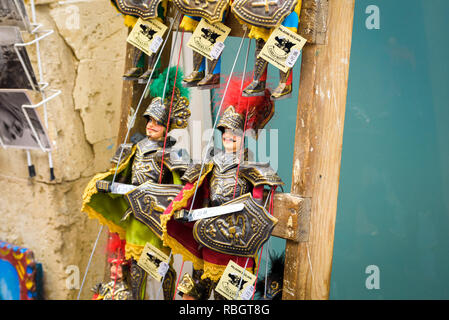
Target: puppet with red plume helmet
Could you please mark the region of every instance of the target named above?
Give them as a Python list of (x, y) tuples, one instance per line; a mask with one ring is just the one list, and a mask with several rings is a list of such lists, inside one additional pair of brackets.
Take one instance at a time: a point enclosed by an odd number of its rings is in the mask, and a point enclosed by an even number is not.
[[(207, 299), (216, 285), (230, 260), (253, 273), (255, 265), (255, 257), (263, 244), (270, 236), (272, 229), (277, 221), (264, 209), (264, 187), (274, 188), (284, 183), (269, 165), (252, 162), (240, 162), (240, 151), (244, 146), (243, 133), (251, 128), (257, 136), (257, 131), (263, 128), (273, 115), (274, 105), (267, 90), (264, 96), (242, 97), (242, 79), (237, 77), (230, 80), (227, 90), (219, 93), (223, 100), (221, 117), (217, 126), (222, 132), (223, 150), (217, 150), (202, 164), (194, 163), (189, 167), (181, 178), (186, 184), (161, 217), (164, 244), (172, 248), (172, 254), (181, 254), (184, 260), (192, 261), (194, 270), (192, 276), (184, 274), (178, 290), (182, 293), (184, 299)], [(189, 211), (197, 208), (225, 206), (237, 202), (242, 203), (244, 208), (240, 211), (197, 220), (190, 220)], [(215, 299), (222, 297), (215, 291)], [(249, 222), (258, 220), (258, 223)]]
[[(241, 77), (233, 77), (230, 81), (227, 90), (223, 89), (219, 94), (223, 101), (222, 114), (219, 122), (217, 128), (221, 130), (226, 129), (248, 131), (257, 139), (258, 134), (258, 130), (263, 129), (264, 127), (273, 116), (275, 107), (272, 99), (270, 89), (265, 89), (264, 95), (250, 97), (242, 96), (242, 81)], [(243, 82), (243, 88), (251, 82), (248, 80)]]

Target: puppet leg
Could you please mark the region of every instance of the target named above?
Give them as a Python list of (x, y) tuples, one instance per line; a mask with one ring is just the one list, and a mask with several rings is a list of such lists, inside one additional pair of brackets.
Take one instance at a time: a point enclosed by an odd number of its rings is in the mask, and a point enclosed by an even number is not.
[(242, 95), (247, 97), (252, 96), (260, 96), (265, 94), (265, 90), (267, 74), (267, 68), (268, 62), (261, 58), (257, 58), (265, 43), (265, 41), (260, 38), (256, 40), (255, 61), (254, 69), (253, 78), (252, 82), (244, 89)]
[[(146, 83), (149, 79), (149, 78), (155, 67), (156, 62), (158, 54), (154, 53), (150, 56), (149, 57), (148, 62), (148, 66), (146, 71), (139, 77), (139, 83)], [(155, 76), (154, 72), (153, 74), (153, 78)]]
[(137, 261), (133, 259), (131, 261), (130, 278), (130, 282), (132, 297), (133, 300), (143, 300), (146, 284), (146, 277), (147, 273), (139, 266), (137, 265)]
[(200, 81), (204, 78), (205, 74), (205, 58), (200, 54), (196, 52), (193, 52), (193, 70), (191, 74), (187, 76), (183, 79), (183, 86), (186, 87), (192, 87), (197, 85), (199, 81)]
[(218, 87), (220, 83), (221, 63), (221, 58), (217, 58), (219, 59), (212, 60), (208, 60), (208, 74), (197, 84), (200, 90), (201, 89), (209, 89), (213, 88)]
[(133, 57), (133, 67), (132, 67), (123, 75), (123, 79), (126, 80), (136, 80), (143, 74), (144, 66), (144, 56), (145, 56), (143, 52), (136, 48), (134, 48)]
[(273, 98), (271, 99), (281, 99), (290, 97), (292, 92), (292, 70), (290, 69), (286, 72), (284, 72), (280, 71), (280, 81), (277, 87), (272, 93), (271, 97)]
[(191, 277), (187, 272), (183, 277), (179, 286), (178, 287), (179, 293), (183, 298), (185, 300), (208, 300), (211, 294), (213, 288), (213, 284), (211, 280), (207, 278), (205, 279), (201, 279), (203, 272), (202, 270), (198, 270), (194, 269)]
[(172, 265), (171, 264), (165, 276), (164, 283), (163, 281), (162, 288), (163, 292), (164, 300), (171, 300), (173, 297), (174, 292), (175, 288), (176, 276), (176, 272)]

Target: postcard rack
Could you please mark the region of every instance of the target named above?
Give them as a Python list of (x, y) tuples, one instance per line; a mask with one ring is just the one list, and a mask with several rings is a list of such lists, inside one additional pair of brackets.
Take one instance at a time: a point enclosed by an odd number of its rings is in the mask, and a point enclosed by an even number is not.
[[(26, 31), (31, 35), (34, 35), (34, 40), (24, 43), (16, 43), (14, 47), (20, 62), (25, 70), (26, 76), (31, 85), (32, 88), (39, 93), (42, 99), (39, 103), (31, 105), (22, 105), (22, 110), (34, 136), (36, 139), (41, 150), (42, 151), (48, 154), (48, 158), (50, 173), (50, 181), (55, 180), (54, 170), (52, 158), (52, 150), (51, 143), (47, 146), (44, 145), (39, 136), (34, 125), (30, 119), (26, 111), (27, 108), (32, 109), (43, 107), (43, 115), (45, 128), (48, 130), (48, 116), (47, 111), (48, 103), (62, 93), (61, 90), (49, 89), (49, 83), (44, 80), (44, 77), (42, 65), (42, 60), (39, 43), (42, 40), (53, 34), (54, 30), (42, 30), (42, 24), (36, 22), (35, 0), (30, 0), (31, 14), (31, 21), (27, 21), (28, 17), (24, 14), (21, 14), (22, 21), (26, 27)], [(35, 45), (39, 78), (38, 83), (37, 89), (32, 79), (30, 72), (19, 49), (21, 47), (26, 47)], [(26, 150), (29, 173), (30, 179), (36, 175), (34, 166), (32, 163), (30, 150)], [(20, 8), (18, 0), (13, 0), (17, 8)], [(5, 149), (7, 147), (0, 141), (0, 142)]]

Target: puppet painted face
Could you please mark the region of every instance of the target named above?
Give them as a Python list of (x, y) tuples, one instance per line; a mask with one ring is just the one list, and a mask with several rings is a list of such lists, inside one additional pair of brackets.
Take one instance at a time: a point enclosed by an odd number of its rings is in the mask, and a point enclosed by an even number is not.
[(222, 142), (226, 153), (234, 153), (241, 150), (240, 149), (242, 144), (242, 135), (235, 131), (228, 129), (226, 129), (223, 134), (222, 137)]
[(113, 263), (111, 264), (110, 275), (111, 279), (119, 281), (123, 279), (123, 267), (119, 264)]
[(149, 118), (149, 121), (147, 122), (146, 129), (146, 134), (150, 140), (160, 140), (164, 137), (165, 131), (166, 128), (162, 125), (158, 124), (153, 118)]

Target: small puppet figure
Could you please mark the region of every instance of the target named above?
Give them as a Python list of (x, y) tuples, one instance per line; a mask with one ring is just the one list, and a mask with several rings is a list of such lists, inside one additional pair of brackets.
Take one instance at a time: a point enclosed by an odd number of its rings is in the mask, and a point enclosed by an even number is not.
[[(222, 133), (223, 150), (213, 151), (203, 164), (192, 164), (181, 178), (186, 184), (161, 217), (164, 243), (172, 248), (173, 254), (181, 254), (185, 260), (192, 261), (194, 270), (193, 277), (188, 274), (184, 275), (179, 289), (185, 299), (208, 299), (212, 290), (216, 285), (230, 260), (250, 271), (256, 266), (254, 259), (263, 243), (269, 239), (272, 229), (277, 222), (264, 207), (264, 186), (269, 187), (272, 191), (283, 183), (274, 170), (267, 164), (248, 162), (244, 157), (240, 157), (244, 144), (244, 131), (262, 129), (274, 113), (274, 105), (270, 98), (269, 90), (262, 96), (246, 98), (241, 96), (241, 81), (236, 77), (230, 83), (223, 105), (225, 110), (221, 117), (217, 127)], [(193, 221), (190, 208), (226, 209), (229, 204), (241, 204), (242, 210), (232, 213), (225, 212), (213, 217)], [(215, 299), (222, 297), (214, 291)]]
[(94, 293), (92, 300), (130, 300), (133, 298), (127, 282), (129, 273), (129, 264), (127, 260), (125, 260), (125, 241), (120, 239), (117, 234), (110, 234), (108, 241), (108, 262), (110, 265), (110, 281), (106, 283), (98, 283), (92, 290)]
[[(228, 6), (228, 0), (205, 1), (191, 0), (172, 0), (177, 9), (182, 12), (184, 15), (179, 28), (187, 32), (193, 32), (196, 28), (202, 18), (212, 24), (219, 22), (223, 22), (225, 18)], [(200, 89), (208, 89), (218, 87), (220, 83), (221, 65), (221, 55), (218, 59), (212, 60), (207, 59), (199, 53), (193, 51), (193, 71), (182, 80), (185, 87), (197, 87)], [(207, 75), (205, 71), (206, 65), (206, 59), (207, 61)]]
[[(259, 0), (236, 0), (232, 3), (231, 10), (234, 15), (242, 24), (247, 25), (250, 29), (249, 38), (256, 39), (255, 60), (253, 75), (253, 80), (249, 85), (245, 87), (243, 96), (251, 96), (264, 95), (267, 77), (267, 70), (268, 62), (262, 58), (258, 58), (258, 56), (272, 32), (277, 26), (281, 25), (296, 33), (299, 26), (299, 18), (302, 0), (287, 0), (271, 1), (267, 0), (263, 1)], [(292, 91), (292, 70), (291, 68), (286, 72), (279, 70), (280, 76), (280, 80), (278, 86), (273, 91), (271, 95), (272, 99), (279, 99), (288, 97)]]
[[(156, 19), (163, 23), (167, 9), (168, 0), (111, 0), (111, 2), (118, 11), (124, 15), (125, 19), (124, 23), (128, 27), (134, 27), (139, 17), (140, 18), (145, 21), (152, 19)], [(137, 80), (141, 83), (145, 83), (148, 81), (153, 69), (156, 67), (157, 53), (153, 53), (148, 59), (147, 69), (145, 71), (145, 58), (146, 54), (138, 49), (134, 47), (133, 56), (133, 65), (130, 69), (126, 71), (122, 78), (125, 80)]]
[[(166, 138), (167, 130), (185, 128), (190, 114), (188, 96), (188, 91), (182, 87), (179, 81), (174, 82), (175, 66), (169, 70), (165, 70), (150, 86), (150, 94), (154, 97), (143, 115), (147, 120), (146, 137), (135, 144), (125, 144), (120, 147), (113, 158), (114, 167), (106, 172), (95, 175), (86, 188), (83, 197), (82, 211), (86, 213), (108, 227), (110, 231), (118, 233), (121, 239), (126, 239), (125, 258), (131, 259), (130, 284), (134, 299), (142, 299), (145, 289), (146, 272), (137, 263), (147, 242), (168, 254), (169, 248), (164, 247), (160, 238), (162, 234), (159, 216), (182, 187), (180, 177), (187, 167), (190, 160), (185, 153), (180, 154), (174, 147), (175, 140)], [(171, 267), (165, 281), (175, 281), (174, 271)], [(166, 72), (170, 74), (163, 101)], [(170, 293), (164, 291), (164, 297), (170, 299)], [(174, 289), (174, 283), (163, 287)], [(173, 89), (175, 94), (171, 103)], [(180, 78), (183, 74), (179, 69)]]

